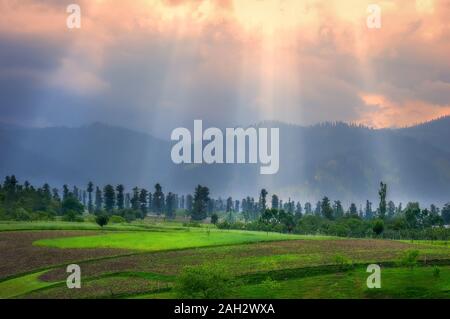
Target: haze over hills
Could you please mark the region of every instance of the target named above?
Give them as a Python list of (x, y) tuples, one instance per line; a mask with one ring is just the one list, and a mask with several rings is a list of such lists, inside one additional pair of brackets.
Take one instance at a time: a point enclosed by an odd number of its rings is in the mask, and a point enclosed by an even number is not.
[(196, 184), (207, 184), (214, 196), (232, 196), (237, 199), (248, 195), (257, 196), (258, 190), (263, 187), (287, 200), (288, 196), (301, 201), (315, 201), (326, 195), (333, 199), (340, 199), (347, 203), (351, 201), (361, 203), (367, 199), (376, 202), (378, 185), (381, 180), (388, 182), (390, 199), (403, 202), (415, 200), (428, 204), (432, 202), (439, 204), (450, 201), (450, 118), (446, 117), (424, 124), (402, 129), (387, 129), (377, 130), (343, 124), (325, 124), (306, 127), (281, 123), (264, 123), (259, 125), (266, 127), (275, 126), (280, 128), (280, 168), (278, 174), (265, 176), (259, 174), (259, 164), (174, 165), (170, 157), (170, 151), (174, 143), (155, 138), (150, 135), (123, 128), (97, 123), (76, 128), (57, 127), (47, 128), (27, 128), (0, 126), (0, 146), (2, 153), (0, 160), (0, 176), (15, 174), (22, 181), (27, 180), (38, 185), (48, 181), (51, 185), (74, 184), (82, 187), (90, 180), (99, 185), (124, 183), (128, 189), (134, 186), (145, 187), (151, 189), (156, 182), (160, 182), (166, 191), (185, 193), (192, 192)]

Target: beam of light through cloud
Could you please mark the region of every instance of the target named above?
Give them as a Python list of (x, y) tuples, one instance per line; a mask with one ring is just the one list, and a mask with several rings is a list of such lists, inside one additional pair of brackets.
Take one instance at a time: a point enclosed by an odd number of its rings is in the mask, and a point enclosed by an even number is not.
[(377, 2), (382, 10), (382, 29), (370, 30), (366, 27), (367, 6), (374, 1), (358, 0), (343, 1), (307, 0), (141, 0), (130, 2), (114, 0), (79, 1), (83, 21), (81, 30), (68, 30), (65, 26), (67, 1), (6, 1), (0, 3), (0, 92), (4, 100), (0, 107), (0, 121), (38, 125), (77, 125), (98, 121), (144, 130), (166, 138), (171, 128), (188, 125), (197, 117), (217, 126), (247, 125), (264, 120), (278, 120), (305, 125), (326, 121), (343, 121), (360, 123), (375, 127), (392, 127), (408, 125), (450, 113), (450, 30), (448, 22), (450, 0), (383, 0)]

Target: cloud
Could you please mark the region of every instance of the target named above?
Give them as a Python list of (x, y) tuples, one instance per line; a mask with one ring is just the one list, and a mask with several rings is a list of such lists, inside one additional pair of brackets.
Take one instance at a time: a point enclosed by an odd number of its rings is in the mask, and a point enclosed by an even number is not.
[[(282, 120), (302, 124), (336, 120), (357, 122), (377, 127), (405, 125), (426, 120), (449, 112), (450, 98), (450, 29), (447, 22), (450, 11), (450, 0), (432, 1), (386, 0), (378, 2), (382, 9), (382, 29), (370, 30), (366, 27), (367, 6), (371, 1), (280, 0), (218, 1), (195, 0), (81, 1), (82, 25), (81, 30), (68, 30), (65, 25), (65, 8), (71, 1), (1, 1), (0, 42), (0, 88), (3, 98), (0, 117), (4, 121), (77, 125), (93, 121), (102, 121), (145, 130), (164, 136), (174, 127), (191, 123), (196, 117), (218, 126), (243, 125), (263, 120)], [(394, 116), (402, 121), (392, 121)]]

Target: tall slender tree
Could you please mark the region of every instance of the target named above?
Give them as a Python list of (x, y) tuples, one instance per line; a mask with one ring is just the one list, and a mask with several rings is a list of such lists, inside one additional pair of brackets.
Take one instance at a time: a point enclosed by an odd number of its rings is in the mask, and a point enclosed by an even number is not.
[(124, 209), (124, 186), (121, 184), (120, 184), (116, 186), (117, 198), (117, 208), (120, 210)]
[(273, 193), (271, 203), (271, 207), (272, 209), (276, 209), (276, 211), (279, 207), (279, 199), (277, 195)]
[(130, 201), (131, 205), (131, 208), (136, 211), (138, 211), (140, 207), (139, 202), (139, 189), (138, 187), (134, 187), (133, 190), (133, 194)]
[(152, 203), (153, 203), (153, 210), (159, 215), (163, 213), (164, 205), (164, 194), (163, 194), (161, 185), (158, 183), (156, 184), (155, 185), (155, 191), (154, 191)]
[(191, 216), (192, 219), (197, 221), (205, 219), (207, 215), (207, 210), (209, 198), (209, 189), (200, 185), (198, 185), (195, 190), (194, 198), (193, 203), (193, 207), (192, 211)]
[(87, 186), (88, 198), (88, 211), (91, 215), (93, 211), (92, 193), (94, 190), (93, 183), (91, 182), (89, 182)]
[(267, 207), (266, 202), (266, 198), (268, 193), (266, 189), (263, 188), (260, 193), (259, 204), (260, 212), (264, 212), (265, 211)]
[(333, 219), (333, 210), (330, 204), (330, 200), (326, 196), (322, 199), (321, 204), (321, 212), (324, 218), (331, 220)]
[(379, 192), (378, 192), (380, 200), (378, 211), (378, 217), (382, 219), (384, 219), (386, 215), (387, 207), (386, 199), (387, 191), (387, 186), (385, 183), (381, 182)]
[(146, 218), (144, 217), (147, 216), (148, 207), (147, 204), (148, 191), (146, 189), (142, 188), (139, 194), (139, 201), (141, 214), (142, 218)]
[(103, 191), (104, 197), (105, 210), (109, 213), (113, 213), (112, 212), (115, 206), (115, 191), (113, 186), (108, 184), (108, 185), (105, 186)]
[(103, 200), (102, 193), (99, 187), (96, 187), (95, 202), (95, 208), (96, 212), (101, 212), (103, 204)]

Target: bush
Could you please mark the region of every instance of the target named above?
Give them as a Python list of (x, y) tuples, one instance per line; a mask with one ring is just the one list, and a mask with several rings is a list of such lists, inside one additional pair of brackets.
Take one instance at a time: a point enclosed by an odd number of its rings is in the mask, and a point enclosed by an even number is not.
[(399, 261), (400, 266), (404, 266), (409, 268), (412, 270), (417, 264), (419, 253), (419, 251), (417, 250), (409, 250), (405, 251)]
[(340, 270), (345, 271), (349, 270), (353, 268), (353, 262), (347, 257), (340, 254), (336, 254), (333, 259), (335, 264), (339, 267)]
[(211, 215), (211, 223), (215, 225), (218, 223), (219, 218), (217, 214), (215, 213)]
[(384, 230), (384, 224), (383, 220), (379, 219), (378, 219), (374, 221), (372, 228), (373, 232), (378, 236), (382, 234)]
[(103, 228), (103, 226), (107, 225), (109, 220), (109, 217), (107, 215), (103, 214), (96, 216), (96, 222), (99, 226)]
[(112, 215), (109, 220), (112, 224), (117, 224), (124, 223), (126, 222), (125, 218), (122, 217), (117, 215)]
[(190, 266), (183, 269), (183, 270), (176, 280), (175, 291), (178, 297), (192, 299), (218, 299), (227, 297), (231, 292), (232, 282), (232, 278), (227, 270), (221, 266), (215, 265), (206, 264), (198, 266)]

